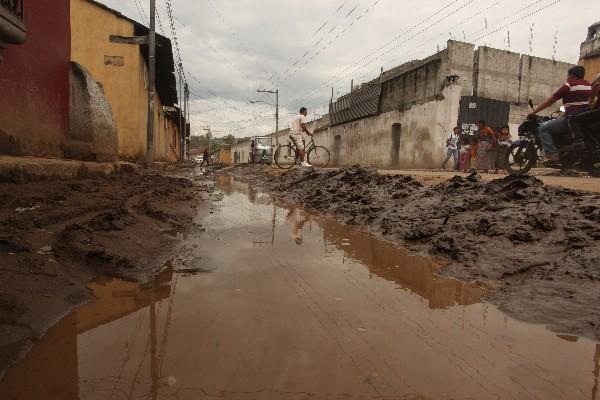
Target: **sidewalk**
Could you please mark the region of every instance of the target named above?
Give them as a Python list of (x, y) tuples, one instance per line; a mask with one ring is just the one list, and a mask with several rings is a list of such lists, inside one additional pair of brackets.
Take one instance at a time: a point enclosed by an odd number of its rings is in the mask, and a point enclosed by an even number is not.
[(87, 162), (71, 160), (25, 157), (0, 156), (0, 182), (25, 183), (45, 180), (49, 181), (56, 180), (106, 177), (117, 174), (138, 172), (141, 167), (133, 163), (123, 162), (102, 163), (96, 162)]
[[(584, 177), (548, 176), (549, 173), (556, 172), (556, 170), (539, 168), (541, 169), (533, 169), (529, 174), (538, 178), (548, 185), (562, 186), (568, 188), (576, 190), (581, 190), (591, 192), (600, 193), (600, 178)], [(437, 170), (380, 170), (380, 174), (397, 175), (410, 175), (423, 183), (430, 185), (434, 185), (445, 181), (456, 175), (463, 176), (467, 176), (468, 174), (449, 170), (445, 171)], [(490, 173), (480, 173), (480, 175), (486, 182), (505, 177), (505, 173), (494, 174)]]

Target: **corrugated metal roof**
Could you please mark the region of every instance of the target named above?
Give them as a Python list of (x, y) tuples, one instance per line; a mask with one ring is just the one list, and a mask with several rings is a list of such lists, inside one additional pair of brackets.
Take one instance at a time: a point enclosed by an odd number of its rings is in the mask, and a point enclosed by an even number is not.
[(376, 115), (379, 111), (379, 104), (381, 93), (381, 84), (370, 85), (364, 88), (361, 88), (341, 97), (334, 103), (330, 105), (331, 126), (351, 121), (369, 116)]

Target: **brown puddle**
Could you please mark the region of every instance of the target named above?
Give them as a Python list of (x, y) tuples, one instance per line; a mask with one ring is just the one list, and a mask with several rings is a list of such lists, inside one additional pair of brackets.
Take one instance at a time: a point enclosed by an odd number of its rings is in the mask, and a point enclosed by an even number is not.
[(412, 256), (397, 247), (327, 219), (315, 217), (297, 208), (287, 208), (227, 177), (221, 177), (218, 184), (225, 194), (221, 209), (203, 222), (207, 232), (177, 236), (189, 244), (183, 271), (196, 267), (208, 273), (188, 274), (167, 271), (149, 288), (113, 280), (99, 281), (91, 286), (99, 300), (77, 310), (48, 332), (23, 361), (10, 371), (0, 386), (0, 399), (418, 399), (597, 399), (600, 345), (586, 339), (551, 333), (541, 326), (517, 322), (480, 300), (486, 291), (477, 286), (434, 275), (441, 263), (429, 258)]

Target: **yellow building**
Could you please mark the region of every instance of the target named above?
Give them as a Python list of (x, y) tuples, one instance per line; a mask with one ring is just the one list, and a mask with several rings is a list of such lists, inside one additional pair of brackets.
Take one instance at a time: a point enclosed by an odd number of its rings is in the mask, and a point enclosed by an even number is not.
[(580, 61), (580, 65), (583, 65), (586, 69), (586, 79), (591, 80), (595, 79), (600, 73), (600, 21), (599, 21), (588, 28), (588, 32), (586, 40), (581, 44)]
[[(148, 35), (148, 28), (93, 0), (71, 0), (71, 60), (85, 67), (97, 82), (101, 84), (111, 108), (117, 127), (119, 158), (127, 160), (141, 160), (145, 158), (147, 141), (147, 86), (148, 70), (147, 61), (148, 45), (138, 44), (134, 38)], [(177, 102), (177, 83), (171, 43), (168, 38), (157, 34), (156, 75), (155, 117), (154, 150), (155, 161), (176, 161), (179, 150), (179, 122), (175, 106)]]

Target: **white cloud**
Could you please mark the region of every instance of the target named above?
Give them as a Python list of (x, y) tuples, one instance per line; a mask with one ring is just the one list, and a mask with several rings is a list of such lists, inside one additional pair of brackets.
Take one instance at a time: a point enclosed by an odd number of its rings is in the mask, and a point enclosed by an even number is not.
[[(218, 136), (231, 132), (238, 136), (268, 132), (274, 129), (274, 108), (263, 104), (250, 104), (247, 100), (254, 99), (273, 102), (275, 98), (257, 94), (256, 89), (262, 85), (267, 89), (279, 88), (282, 111), (280, 126), (286, 127), (299, 106), (308, 105), (315, 114), (322, 114), (331, 94), (333, 84), (335, 95), (349, 91), (351, 79), (361, 82), (375, 77), (382, 66), (387, 69), (411, 59), (424, 57), (443, 47), (451, 35), (458, 40), (472, 41), (479, 36), (487, 35), (474, 43), (505, 49), (509, 29), (511, 38), (511, 51), (529, 53), (530, 28), (533, 23), (533, 55), (552, 58), (555, 33), (558, 38), (556, 59), (575, 63), (588, 26), (600, 19), (600, 7), (596, 1), (575, 0), (551, 0), (422, 0), (418, 2), (403, 0), (288, 0), (284, 1), (266, 0), (257, 1), (243, 0), (171, 0), (179, 42), (185, 69), (197, 77), (200, 83), (188, 78), (192, 91), (208, 100), (192, 100), (192, 122), (199, 133), (202, 125), (210, 125)], [(105, 4), (136, 20), (142, 21), (134, 1), (100, 0)], [(165, 11), (165, 0), (156, 0), (163, 28), (168, 31), (168, 17)], [(275, 72), (288, 78), (264, 83)], [(547, 6), (550, 6), (510, 26), (505, 25)], [(148, 0), (139, 0), (148, 16)], [(286, 70), (299, 58), (298, 63), (285, 74)], [(361, 59), (371, 54), (365, 61), (354, 67)], [(399, 36), (388, 46), (383, 46)]]

